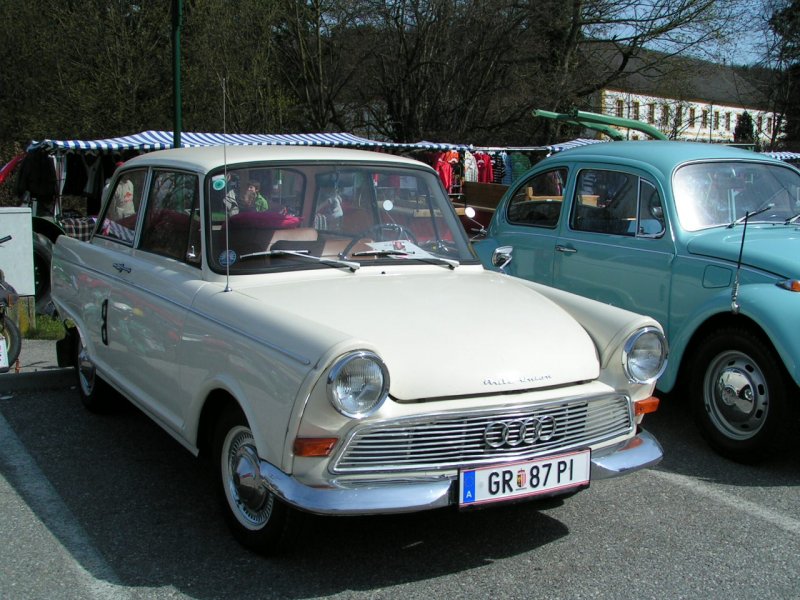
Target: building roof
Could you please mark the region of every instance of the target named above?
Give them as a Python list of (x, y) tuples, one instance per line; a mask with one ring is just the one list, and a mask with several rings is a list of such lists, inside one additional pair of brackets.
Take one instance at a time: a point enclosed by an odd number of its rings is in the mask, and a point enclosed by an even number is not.
[[(745, 67), (736, 67), (683, 56), (673, 56), (650, 50), (641, 50), (636, 56), (629, 59), (621, 78), (608, 85), (607, 89), (680, 100), (764, 110), (769, 110), (768, 96), (764, 91), (765, 70)], [(614, 69), (621, 64), (622, 54), (616, 49), (606, 46), (597, 53)]]

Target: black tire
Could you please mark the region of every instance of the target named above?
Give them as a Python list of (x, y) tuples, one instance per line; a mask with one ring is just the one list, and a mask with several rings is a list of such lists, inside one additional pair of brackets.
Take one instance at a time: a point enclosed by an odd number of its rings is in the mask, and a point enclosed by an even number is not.
[(106, 414), (114, 411), (119, 407), (118, 398), (115, 391), (97, 374), (96, 368), (87, 351), (79, 333), (75, 337), (74, 350), (74, 363), (77, 379), (77, 387), (83, 405), (91, 412), (99, 414)]
[(786, 375), (780, 359), (772, 348), (758, 336), (747, 330), (727, 328), (713, 332), (702, 341), (694, 357), (689, 383), (689, 392), (694, 418), (704, 439), (720, 454), (737, 462), (753, 464), (764, 460), (785, 446), (796, 423), (796, 408), (792, 403), (791, 392), (797, 393), (797, 388)]
[(296, 517), (295, 511), (269, 491), (259, 472), (258, 465), (259, 460), (252, 433), (242, 412), (238, 408), (228, 410), (222, 414), (215, 431), (213, 460), (215, 464), (226, 520), (236, 540), (249, 549), (265, 555), (280, 553), (290, 547), (290, 526)]
[(3, 331), (3, 337), (5, 338), (9, 369), (13, 368), (14, 364), (18, 359), (21, 349), (21, 336), (19, 328), (12, 318), (5, 314), (0, 325)]
[(41, 233), (33, 233), (33, 240), (34, 285), (35, 303), (35, 309), (37, 314), (44, 314), (51, 315), (54, 309), (51, 297), (51, 291), (50, 270), (52, 258), (52, 252), (53, 242)]

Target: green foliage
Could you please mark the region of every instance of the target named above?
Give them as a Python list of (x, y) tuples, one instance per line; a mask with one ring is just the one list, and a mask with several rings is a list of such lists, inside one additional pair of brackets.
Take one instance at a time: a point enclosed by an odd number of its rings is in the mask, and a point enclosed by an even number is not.
[(753, 118), (746, 110), (745, 112), (738, 116), (733, 134), (735, 143), (754, 143), (755, 138)]

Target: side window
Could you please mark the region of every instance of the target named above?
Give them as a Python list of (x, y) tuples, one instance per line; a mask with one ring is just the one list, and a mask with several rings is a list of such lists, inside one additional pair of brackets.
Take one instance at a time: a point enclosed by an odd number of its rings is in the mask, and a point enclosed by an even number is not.
[(639, 186), (639, 178), (634, 175), (617, 171), (586, 169), (578, 174), (575, 200), (572, 211), (570, 225), (573, 230), (634, 236), (637, 231), (637, 217)]
[(653, 184), (645, 180), (640, 180), (639, 211), (639, 225), (637, 230), (639, 235), (650, 237), (657, 237), (663, 234), (665, 230), (663, 207), (660, 197), (657, 190)]
[(551, 228), (555, 228), (558, 224), (563, 198), (563, 190), (567, 177), (567, 168), (561, 168), (539, 174), (525, 181), (515, 193), (508, 205), (507, 217), (510, 223)]
[(105, 214), (99, 231), (100, 235), (132, 244), (134, 237), (138, 211), (140, 210), (147, 170), (131, 170), (122, 173), (110, 195)]
[[(199, 264), (200, 249), (199, 243), (198, 182), (196, 175), (169, 171), (155, 171), (151, 183), (139, 245), (140, 249), (194, 264)], [(190, 247), (190, 239), (195, 247)]]

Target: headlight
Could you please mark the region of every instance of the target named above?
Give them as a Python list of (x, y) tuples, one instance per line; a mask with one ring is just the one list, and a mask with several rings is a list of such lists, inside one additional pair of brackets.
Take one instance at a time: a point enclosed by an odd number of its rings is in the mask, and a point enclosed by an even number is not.
[(666, 367), (668, 351), (667, 341), (659, 329), (652, 327), (645, 327), (635, 332), (626, 342), (623, 351), (623, 366), (627, 377), (632, 383), (647, 384), (654, 382), (663, 372)]
[(378, 356), (372, 353), (363, 351), (346, 355), (337, 361), (331, 370), (327, 380), (327, 387), (329, 398), (332, 404), (339, 412), (348, 417), (359, 419), (369, 415), (377, 410), (386, 398), (389, 387), (389, 377), (387, 369)]

